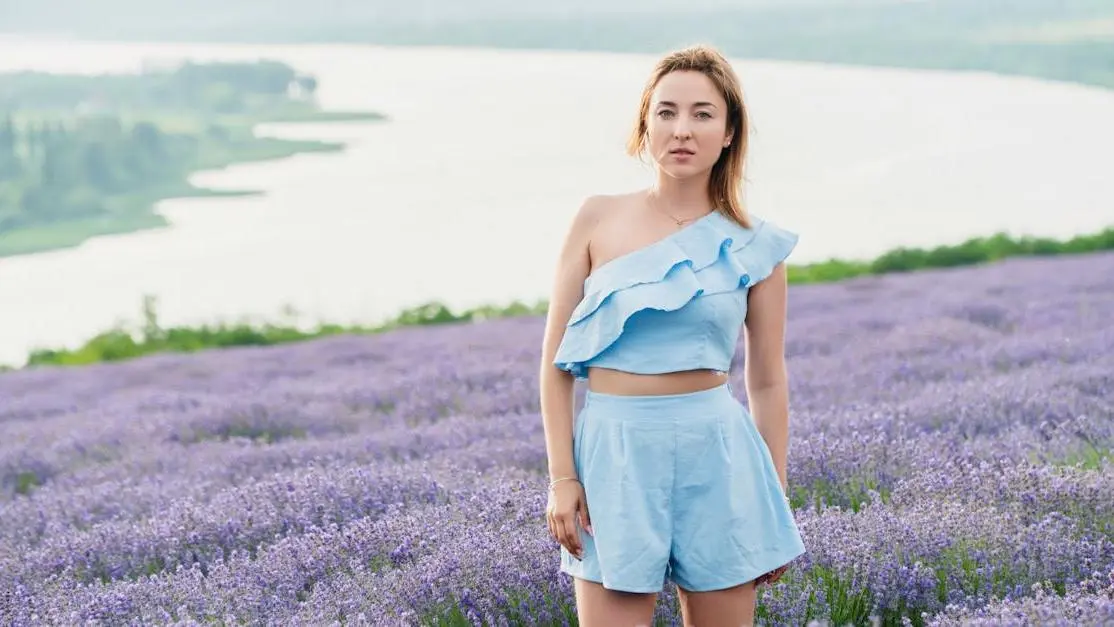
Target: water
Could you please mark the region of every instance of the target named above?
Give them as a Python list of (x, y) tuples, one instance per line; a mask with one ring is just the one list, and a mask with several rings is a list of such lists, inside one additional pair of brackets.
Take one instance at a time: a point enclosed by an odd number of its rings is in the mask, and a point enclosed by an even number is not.
[[(134, 70), (145, 60), (278, 58), (319, 76), (325, 108), (382, 110), (392, 118), (386, 123), (269, 125), (260, 132), (281, 136), (341, 140), (351, 144), (344, 153), (310, 155), (198, 174), (196, 183), (217, 187), (262, 189), (261, 197), (172, 200), (159, 205), (173, 228), (95, 239), (75, 249), (0, 260), (0, 363), (21, 364), (32, 346), (73, 346), (119, 321), (137, 321), (143, 293), (157, 295), (163, 320), (169, 324), (275, 317), (289, 304), (308, 320), (375, 322), (422, 301), (439, 299), (455, 307), (544, 298), (550, 286), (555, 256), (569, 219), (585, 195), (630, 190), (650, 182), (651, 170), (623, 155), (623, 145), (652, 55), (328, 46), (197, 46), (0, 39), (0, 68), (88, 72)], [(1114, 92), (1072, 85), (988, 75), (736, 60), (755, 123), (748, 177), (750, 209), (803, 234), (793, 262), (874, 255), (896, 245), (933, 245), (997, 231), (1064, 237), (1114, 224), (1114, 179), (1107, 170), (1114, 159)]]

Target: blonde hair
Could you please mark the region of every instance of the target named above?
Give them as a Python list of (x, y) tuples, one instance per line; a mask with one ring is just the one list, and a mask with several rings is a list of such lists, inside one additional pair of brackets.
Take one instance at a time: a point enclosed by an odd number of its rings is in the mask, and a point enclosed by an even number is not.
[(728, 147), (724, 148), (712, 169), (709, 181), (709, 194), (716, 209), (746, 228), (750, 228), (751, 221), (744, 206), (741, 187), (743, 181), (750, 126), (749, 116), (744, 103), (740, 81), (727, 59), (713, 47), (706, 45), (695, 45), (668, 53), (657, 62), (643, 89), (637, 120), (628, 139), (627, 152), (631, 157), (641, 155), (646, 148), (647, 116), (653, 91), (663, 76), (675, 71), (699, 71), (714, 83), (727, 105), (727, 124), (732, 130), (732, 138)]

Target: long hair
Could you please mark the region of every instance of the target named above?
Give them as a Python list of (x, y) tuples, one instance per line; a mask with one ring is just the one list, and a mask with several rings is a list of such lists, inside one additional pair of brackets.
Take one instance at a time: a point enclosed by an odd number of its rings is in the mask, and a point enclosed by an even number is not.
[(751, 221), (744, 205), (742, 189), (750, 126), (749, 116), (744, 103), (740, 81), (727, 59), (713, 47), (706, 45), (695, 45), (668, 53), (657, 62), (643, 89), (637, 119), (628, 139), (626, 152), (631, 156), (641, 155), (646, 148), (647, 116), (653, 91), (663, 76), (675, 71), (699, 71), (708, 77), (716, 86), (727, 105), (727, 125), (733, 130), (730, 145), (724, 149), (712, 169), (709, 181), (709, 195), (717, 210), (746, 228), (751, 228)]

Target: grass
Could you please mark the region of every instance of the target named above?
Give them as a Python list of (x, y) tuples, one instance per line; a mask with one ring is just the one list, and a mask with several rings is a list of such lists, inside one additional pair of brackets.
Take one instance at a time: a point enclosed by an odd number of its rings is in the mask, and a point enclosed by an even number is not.
[(867, 476), (849, 477), (845, 483), (837, 483), (822, 479), (816, 481), (809, 485), (795, 486), (791, 489), (790, 503), (793, 508), (808, 507), (843, 507), (857, 513), (874, 499), (876, 493), (883, 503), (890, 502), (891, 490), (887, 487), (880, 487), (874, 478)]

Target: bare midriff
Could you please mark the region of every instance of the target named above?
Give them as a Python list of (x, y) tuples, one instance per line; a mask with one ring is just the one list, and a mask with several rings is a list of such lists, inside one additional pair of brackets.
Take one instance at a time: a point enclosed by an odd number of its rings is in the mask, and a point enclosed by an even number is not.
[(590, 367), (588, 371), (588, 388), (594, 392), (617, 395), (657, 395), (680, 394), (706, 390), (724, 384), (727, 380), (727, 374), (721, 371), (711, 370), (694, 370), (657, 374), (637, 374), (605, 368)]

